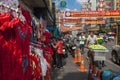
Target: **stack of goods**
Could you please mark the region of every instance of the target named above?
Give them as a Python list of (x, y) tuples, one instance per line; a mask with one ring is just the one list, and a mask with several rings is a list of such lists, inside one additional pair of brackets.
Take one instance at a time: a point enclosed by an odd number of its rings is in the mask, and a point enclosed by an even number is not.
[(93, 50), (107, 50), (107, 48), (101, 45), (90, 45), (89, 48)]

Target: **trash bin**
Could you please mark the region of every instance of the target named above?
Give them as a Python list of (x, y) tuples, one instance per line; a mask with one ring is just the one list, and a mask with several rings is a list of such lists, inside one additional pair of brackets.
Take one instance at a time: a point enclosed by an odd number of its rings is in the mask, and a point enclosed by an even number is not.
[(104, 70), (101, 74), (102, 80), (110, 80), (113, 76), (113, 75), (112, 71), (108, 70)]

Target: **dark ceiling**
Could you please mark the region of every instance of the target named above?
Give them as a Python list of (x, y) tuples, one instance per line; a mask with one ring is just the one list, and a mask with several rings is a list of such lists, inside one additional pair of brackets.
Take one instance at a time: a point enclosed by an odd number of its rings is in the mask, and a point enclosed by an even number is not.
[[(38, 18), (40, 18), (42, 16), (43, 19), (47, 20), (48, 24), (48, 25), (52, 25), (53, 23), (53, 18), (51, 13), (48, 7), (47, 2), (46, 0), (22, 0), (23, 3), (31, 9), (32, 9), (33, 14)], [(50, 16), (47, 15), (50, 14)], [(51, 17), (51, 18), (50, 19), (50, 17)], [(51, 19), (52, 19), (52, 20), (51, 21)]]
[(22, 0), (22, 2), (30, 8), (39, 7), (46, 7), (46, 6), (43, 0)]

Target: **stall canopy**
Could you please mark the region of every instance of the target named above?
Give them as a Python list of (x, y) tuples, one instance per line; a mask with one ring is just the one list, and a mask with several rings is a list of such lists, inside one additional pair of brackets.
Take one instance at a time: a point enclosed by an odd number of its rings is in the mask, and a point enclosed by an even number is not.
[(42, 15), (43, 19), (47, 20), (48, 24), (49, 25), (53, 25), (54, 23), (54, 19), (52, 13), (51, 14), (50, 10), (48, 2), (49, 4), (49, 0), (22, 0), (23, 3), (31, 9), (34, 15), (38, 18), (40, 18)]

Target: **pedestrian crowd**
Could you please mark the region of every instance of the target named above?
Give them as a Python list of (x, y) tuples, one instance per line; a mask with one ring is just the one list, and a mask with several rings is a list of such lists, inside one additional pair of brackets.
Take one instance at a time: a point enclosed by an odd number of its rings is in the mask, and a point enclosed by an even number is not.
[[(80, 32), (75, 36), (76, 35), (67, 34), (62, 37), (55, 38), (57, 37), (52, 38), (52, 42), (51, 40), (53, 51), (54, 51), (53, 60), (53, 67), (63, 69), (63, 58), (67, 57), (67, 56), (69, 53), (73, 55), (74, 58), (74, 51), (78, 49), (80, 49), (81, 54), (84, 54), (85, 53), (84, 49), (90, 47), (88, 46), (95, 44), (93, 45), (98, 44), (100, 45), (104, 42), (106, 42), (107, 35), (106, 34), (102, 34), (102, 35), (98, 33), (97, 34), (92, 31), (91, 30), (88, 34), (84, 32)], [(86, 57), (87, 57), (88, 59), (89, 55), (88, 53)]]
[[(73, 38), (72, 36), (70, 39), (70, 36), (66, 36), (63, 38), (61, 37), (57, 38), (53, 37), (55, 38), (52, 38), (52, 42), (50, 43), (52, 43), (52, 47), (54, 52), (53, 59), (53, 66), (59, 68), (63, 68), (63, 64), (62, 59), (65, 55), (66, 54), (71, 53), (71, 52), (67, 50), (72, 50), (72, 46), (69, 45), (73, 45), (74, 44), (76, 48), (80, 48), (82, 53), (84, 53), (84, 47), (86, 46), (85, 43), (86, 45), (86, 37), (84, 33), (85, 32), (83, 32), (76, 35), (78, 36)], [(93, 38), (89, 36), (88, 39), (90, 42), (87, 42), (88, 43), (93, 44), (91, 43), (96, 43), (94, 41), (96, 40), (96, 36), (93, 37)], [(92, 32), (91, 35), (93, 35)], [(65, 49), (65, 54), (64, 52)], [(68, 44), (69, 46), (67, 46)]]

